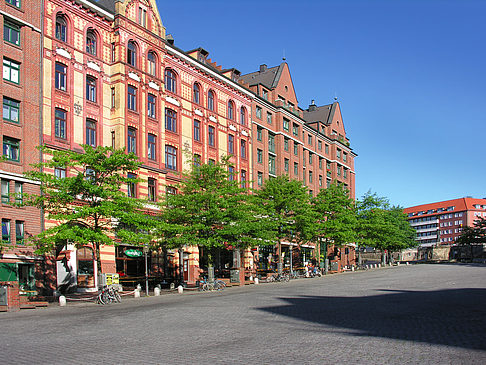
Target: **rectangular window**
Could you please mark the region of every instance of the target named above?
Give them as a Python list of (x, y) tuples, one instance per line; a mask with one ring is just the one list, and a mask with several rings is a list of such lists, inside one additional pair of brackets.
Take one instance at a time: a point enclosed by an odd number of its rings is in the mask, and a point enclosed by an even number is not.
[(19, 121), (19, 116), (20, 102), (14, 100), (6, 97), (4, 95), (3, 100), (3, 119), (10, 122), (18, 123)]
[(115, 98), (116, 94), (115, 91), (115, 87), (111, 87), (111, 107), (112, 109), (116, 107), (116, 103)]
[(152, 94), (148, 94), (148, 98), (147, 102), (148, 110), (147, 112), (149, 117), (154, 118), (156, 118), (156, 96), (155, 96)]
[(59, 90), (66, 91), (67, 85), (67, 68), (65, 65), (56, 62), (55, 67), (55, 88)]
[(115, 62), (116, 60), (116, 48), (115, 43), (111, 43), (111, 62)]
[(347, 169), (343, 169), (343, 178), (345, 178), (346, 180), (347, 176)]
[(246, 142), (245, 140), (241, 140), (240, 143), (240, 157), (244, 159), (246, 159)]
[(297, 137), (299, 136), (299, 126), (295, 124), (293, 124), (293, 135)]
[(4, 204), (9, 204), (10, 201), (9, 194), (10, 183), (9, 180), (2, 179), (1, 182), (1, 202)]
[(313, 183), (313, 172), (311, 171), (309, 171), (309, 182), (310, 184)]
[(257, 178), (257, 182), (258, 186), (262, 186), (263, 184), (263, 174), (262, 172), (258, 172)]
[(319, 186), (322, 187), (322, 175), (319, 175)]
[(258, 127), (257, 128), (257, 139), (258, 141), (262, 141), (262, 128)]
[(308, 144), (311, 145), (312, 145), (312, 135), (309, 134), (308, 137)]
[(153, 134), (148, 134), (148, 142), (147, 149), (148, 159), (155, 161), (156, 159), (156, 136)]
[(230, 181), (234, 181), (235, 179), (235, 175), (234, 168), (233, 166), (229, 166), (228, 169), (228, 180)]
[(24, 222), (22, 221), (17, 221), (15, 222), (16, 234), (16, 244), (19, 245), (23, 245), (24, 243)]
[(261, 149), (257, 149), (257, 162), (259, 163), (263, 163), (263, 151)]
[(287, 132), (289, 132), (289, 127), (290, 121), (288, 119), (284, 118), (283, 119), (283, 130)]
[(127, 186), (127, 193), (128, 197), (136, 198), (136, 183), (135, 181), (137, 178), (136, 174), (128, 173), (127, 178), (133, 181), (128, 181)]
[(6, 219), (2, 219), (2, 241), (5, 245), (6, 244), (10, 243), (10, 220)]
[(19, 84), (20, 76), (20, 64), (14, 61), (9, 60), (7, 59), (3, 59), (3, 79), (14, 83)]
[(157, 200), (156, 189), (156, 180), (152, 178), (148, 178), (148, 200), (152, 202), (154, 202)]
[(144, 27), (146, 26), (147, 10), (142, 8), (143, 7), (139, 7), (139, 12), (138, 23)]
[(20, 3), (21, 5), (20, 1), (22, 0), (6, 0), (6, 4), (7, 3), (14, 6), (18, 8), (20, 8)]
[(311, 165), (313, 162), (313, 155), (310, 151), (309, 153), (309, 164)]
[(322, 150), (322, 141), (319, 140), (318, 143), (318, 149), (321, 150)]
[(339, 149), (337, 149), (336, 154), (337, 158), (340, 159), (341, 159), (341, 150)]
[(246, 172), (245, 170), (241, 170), (240, 179), (241, 177), (241, 188), (244, 189), (246, 188), (246, 180), (247, 180), (246, 176)]
[(127, 143), (127, 145), (128, 153), (132, 153), (136, 154), (137, 152), (137, 146), (136, 129), (132, 128), (128, 128)]
[(294, 155), (298, 156), (298, 144), (294, 141), (293, 147), (294, 149)]
[(20, 28), (18, 25), (5, 21), (4, 22), (4, 40), (8, 42), (19, 46), (20, 44)]
[(284, 161), (284, 168), (286, 173), (290, 172), (289, 171), (289, 159), (285, 158)]
[(276, 156), (270, 155), (269, 156), (269, 173), (274, 175), (276, 174), (275, 157)]
[(174, 133), (177, 133), (177, 112), (171, 109), (166, 108), (165, 111), (165, 129)]
[(234, 136), (230, 134), (228, 136), (228, 153), (230, 154), (234, 154)]
[(328, 189), (331, 185), (332, 180), (331, 179), (327, 179), (326, 182), (326, 186)]
[(319, 169), (322, 169), (322, 165), (323, 159), (321, 158), (319, 158)]
[(268, 137), (268, 146), (269, 152), (275, 152), (275, 136), (271, 134), (269, 134)]
[(129, 85), (128, 88), (127, 101), (127, 105), (128, 109), (133, 111), (137, 111), (137, 89), (134, 87)]
[(14, 161), (20, 161), (20, 140), (13, 138), (3, 136), (3, 156), (5, 156), (7, 160)]
[(325, 147), (325, 153), (328, 154), (329, 154), (329, 145), (326, 144)]
[(256, 108), (255, 113), (257, 118), (262, 119), (262, 108), (258, 106), (256, 106)]
[(23, 202), (23, 183), (19, 182), (15, 182), (15, 187), (14, 185), (15, 193), (15, 203), (18, 204), (22, 204)]
[(66, 128), (67, 124), (66, 119), (67, 113), (63, 110), (55, 108), (55, 137), (59, 138), (66, 139)]
[(267, 122), (268, 124), (272, 124), (273, 118), (272, 114), (269, 112), (267, 112)]
[(345, 152), (343, 152), (343, 161), (346, 162), (347, 162), (347, 153)]
[(55, 177), (61, 179), (65, 178), (66, 176), (66, 170), (61, 168), (55, 168)]
[(299, 168), (298, 163), (294, 163), (294, 173), (295, 177), (298, 177), (299, 173)]
[(166, 168), (170, 169), (171, 170), (177, 170), (177, 149), (171, 146), (166, 146), (165, 149), (165, 162)]
[(97, 89), (97, 82), (96, 78), (88, 76), (86, 78), (86, 99), (89, 101), (96, 103), (97, 99), (96, 91)]
[(209, 146), (215, 147), (215, 128), (212, 126), (208, 126), (208, 142)]
[(338, 165), (337, 168), (337, 175), (340, 176), (341, 176), (341, 166)]
[(86, 123), (86, 144), (95, 147), (97, 146), (96, 135), (96, 122), (91, 120), (87, 120)]
[(201, 125), (200, 121), (196, 120), (194, 120), (193, 135), (194, 135), (193, 137), (195, 141), (201, 141), (201, 132), (200, 134), (201, 129)]
[(268, 91), (264, 89), (262, 89), (262, 95), (263, 99), (268, 100)]
[(289, 151), (289, 140), (288, 138), (284, 138), (284, 149), (285, 151)]

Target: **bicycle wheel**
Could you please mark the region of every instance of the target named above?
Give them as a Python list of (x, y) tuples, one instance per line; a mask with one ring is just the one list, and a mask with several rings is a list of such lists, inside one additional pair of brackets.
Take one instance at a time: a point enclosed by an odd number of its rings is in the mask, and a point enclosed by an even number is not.
[(103, 292), (99, 293), (96, 299), (96, 303), (102, 305), (106, 304), (105, 303), (103, 299), (103, 293), (101, 293)]
[(114, 291), (114, 297), (116, 302), (120, 303), (121, 301), (121, 297), (118, 291)]
[(214, 284), (210, 283), (208, 283), (208, 290), (213, 291), (214, 289)]

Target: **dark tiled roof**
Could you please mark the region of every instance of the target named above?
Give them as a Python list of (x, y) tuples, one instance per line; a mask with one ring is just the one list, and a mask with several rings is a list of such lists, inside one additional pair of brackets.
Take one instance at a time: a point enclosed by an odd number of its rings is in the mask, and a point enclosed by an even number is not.
[(314, 106), (310, 106), (308, 110), (304, 110), (303, 115), (303, 119), (307, 122), (322, 122), (328, 125), (332, 119), (333, 113), (334, 115), (335, 108), (334, 104), (329, 104), (331, 105), (326, 105), (318, 107)]
[(283, 68), (283, 62), (281, 65), (270, 68), (268, 68), (263, 72), (258, 71), (244, 75), (242, 75), (240, 79), (251, 86), (253, 85), (262, 84), (267, 88), (272, 89), (276, 87), (280, 78)]
[(86, 0), (96, 5), (113, 14), (115, 13), (115, 2), (118, 0)]

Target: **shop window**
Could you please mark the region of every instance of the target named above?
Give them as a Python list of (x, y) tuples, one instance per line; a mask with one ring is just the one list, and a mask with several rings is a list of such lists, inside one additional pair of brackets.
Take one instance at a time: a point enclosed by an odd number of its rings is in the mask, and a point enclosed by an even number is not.
[(90, 287), (94, 285), (94, 254), (92, 249), (88, 247), (83, 247), (77, 250), (77, 263), (78, 287)]

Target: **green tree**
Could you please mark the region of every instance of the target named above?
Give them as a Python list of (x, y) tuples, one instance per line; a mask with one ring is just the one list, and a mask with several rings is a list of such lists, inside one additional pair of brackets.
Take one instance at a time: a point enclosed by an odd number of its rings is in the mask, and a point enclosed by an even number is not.
[(457, 244), (464, 246), (469, 246), (470, 248), (471, 260), (473, 257), (473, 246), (478, 244), (482, 244), (486, 243), (486, 218), (478, 217), (474, 222), (472, 227), (468, 226), (464, 227), (459, 237), (456, 241)]
[[(281, 263), (281, 243), (284, 238), (295, 241), (299, 245), (308, 241), (315, 236), (314, 228), (315, 214), (310, 205), (310, 197), (307, 189), (300, 181), (294, 180), (290, 180), (288, 176), (280, 176), (265, 181), (262, 189), (256, 192), (256, 196), (258, 203), (263, 209), (264, 215), (269, 221), (269, 228), (277, 241), (278, 262)], [(282, 265), (278, 265), (278, 272), (281, 273)]]
[(334, 182), (329, 188), (321, 190), (317, 196), (312, 201), (312, 205), (313, 209), (316, 214), (315, 235), (318, 241), (323, 241), (325, 245), (323, 250), (327, 258), (327, 244), (334, 244), (340, 246), (349, 243), (354, 243), (356, 240), (356, 213), (354, 200), (349, 197), (349, 190)]
[[(194, 161), (192, 169), (183, 175), (183, 179), (178, 186), (180, 194), (168, 195), (162, 208), (160, 217), (163, 224), (157, 231), (162, 240), (170, 248), (180, 248), (185, 245), (195, 245), (206, 248), (209, 253), (212, 248), (226, 248), (231, 247), (235, 249), (235, 253), (239, 255), (239, 250), (247, 247), (259, 245), (267, 240), (269, 236), (265, 221), (254, 202), (254, 198), (249, 195), (247, 187), (242, 187), (230, 173), (229, 168), (233, 166), (226, 157), (220, 163), (200, 165), (198, 161)], [(212, 266), (212, 257), (209, 257), (209, 265)]]
[[(35, 206), (44, 210), (47, 220), (58, 222), (33, 238), (38, 253), (46, 253), (69, 242), (77, 247), (92, 246), (95, 252), (95, 256), (100, 269), (100, 246), (118, 244), (114, 239), (114, 226), (119, 241), (134, 245), (140, 245), (148, 243), (152, 240), (153, 220), (146, 215), (142, 201), (128, 196), (120, 190), (121, 186), (139, 181), (128, 177), (128, 173), (139, 170), (140, 163), (133, 153), (127, 155), (124, 150), (116, 150), (110, 147), (94, 147), (83, 145), (83, 152), (50, 149), (45, 147), (39, 147), (46, 155), (48, 161), (32, 165), (35, 169), (25, 173), (26, 177), (41, 182), (40, 195), (26, 195), (23, 204)], [(65, 171), (65, 175), (53, 173), (55, 171)]]

